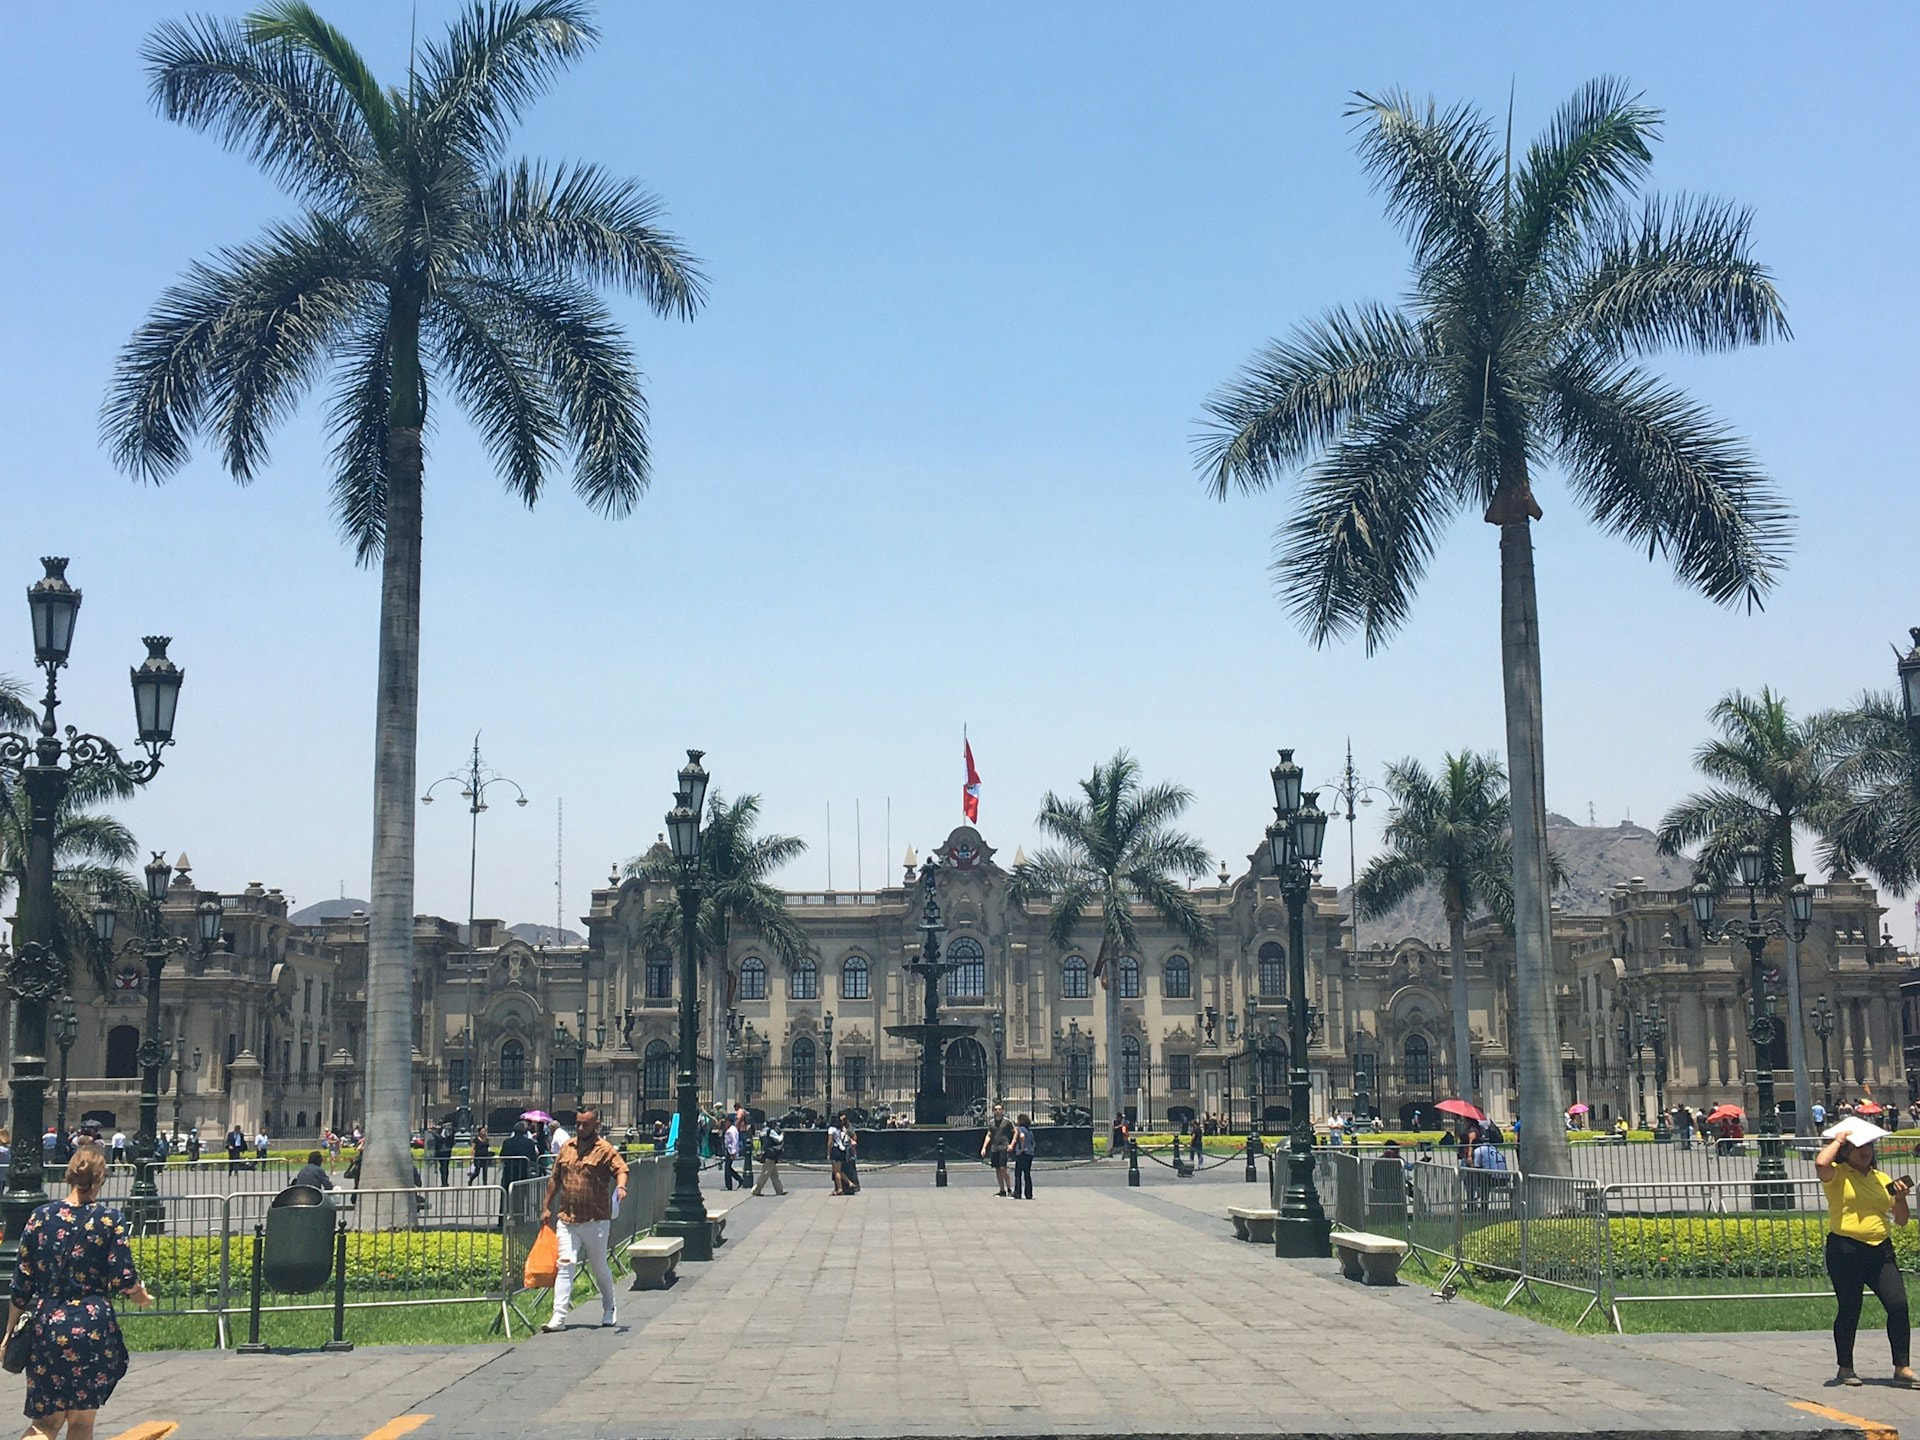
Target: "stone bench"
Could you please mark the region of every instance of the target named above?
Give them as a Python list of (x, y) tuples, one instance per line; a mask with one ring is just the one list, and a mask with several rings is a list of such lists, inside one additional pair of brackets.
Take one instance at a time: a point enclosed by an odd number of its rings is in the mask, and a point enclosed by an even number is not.
[(1407, 1242), (1364, 1232), (1334, 1232), (1331, 1237), (1346, 1278), (1361, 1281), (1368, 1285), (1397, 1285), (1397, 1272), (1408, 1250)]
[(1238, 1240), (1271, 1245), (1275, 1242), (1275, 1227), (1279, 1213), (1277, 1209), (1233, 1206), (1229, 1208), (1227, 1214)]
[(716, 1209), (709, 1207), (707, 1211), (707, 1218), (711, 1228), (713, 1246), (717, 1248), (725, 1243), (725, 1227), (731, 1207)]
[(634, 1289), (665, 1289), (677, 1279), (677, 1268), (684, 1245), (683, 1238), (676, 1236), (642, 1236), (634, 1239), (628, 1249), (628, 1262), (634, 1278)]

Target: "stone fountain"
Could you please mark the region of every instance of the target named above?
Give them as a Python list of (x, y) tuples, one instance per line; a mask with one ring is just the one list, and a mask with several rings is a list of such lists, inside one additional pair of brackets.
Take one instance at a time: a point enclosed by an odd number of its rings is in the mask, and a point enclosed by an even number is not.
[(922, 1126), (946, 1126), (948, 1119), (948, 1100), (944, 1079), (944, 1051), (948, 1041), (972, 1034), (978, 1027), (971, 1023), (942, 1022), (939, 1017), (941, 979), (957, 966), (942, 959), (942, 937), (946, 931), (937, 896), (938, 865), (931, 855), (919, 873), (926, 895), (919, 927), (922, 937), (919, 958), (909, 962), (905, 968), (925, 982), (924, 1020), (920, 1023), (885, 1026), (887, 1034), (918, 1043), (921, 1048), (919, 1077), (915, 1100), (915, 1124)]

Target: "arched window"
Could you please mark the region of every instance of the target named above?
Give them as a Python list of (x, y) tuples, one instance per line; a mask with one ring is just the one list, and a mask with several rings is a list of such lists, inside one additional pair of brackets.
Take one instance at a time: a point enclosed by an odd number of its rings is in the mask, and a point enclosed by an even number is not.
[(525, 1047), (516, 1039), (508, 1039), (501, 1045), (499, 1065), (501, 1089), (511, 1092), (523, 1091), (525, 1084)]
[(767, 972), (763, 960), (750, 955), (741, 965), (739, 980), (739, 998), (744, 1001), (764, 1001), (767, 997)]
[(656, 1039), (647, 1044), (644, 1054), (643, 1069), (643, 1092), (646, 1100), (666, 1100), (671, 1096), (673, 1085), (673, 1053), (664, 1041)]
[(1166, 960), (1163, 970), (1163, 995), (1168, 998), (1192, 998), (1191, 966), (1186, 956), (1175, 953)]
[(789, 998), (796, 1000), (818, 1000), (819, 982), (818, 967), (810, 960), (804, 960), (793, 968), (789, 977)]
[(1404, 1069), (1405, 1083), (1410, 1087), (1425, 1087), (1432, 1083), (1431, 1049), (1426, 1037), (1416, 1034), (1408, 1037), (1404, 1046)]
[(645, 997), (650, 1000), (666, 1000), (672, 998), (672, 953), (663, 946), (655, 946), (647, 952), (645, 971)]
[(986, 992), (986, 978), (984, 952), (978, 941), (966, 936), (953, 940), (947, 950), (947, 959), (958, 967), (948, 975), (947, 993), (950, 999), (984, 999)]
[(1122, 1089), (1130, 1093), (1141, 1086), (1141, 1048), (1138, 1039), (1132, 1036), (1127, 1036), (1122, 1038), (1121, 1049)]
[(139, 1042), (139, 1030), (132, 1025), (117, 1025), (108, 1031), (105, 1070), (106, 1078), (131, 1078), (139, 1075), (137, 1053)]
[(816, 1051), (812, 1039), (801, 1037), (795, 1041), (792, 1051), (792, 1094), (797, 1097), (807, 1097), (814, 1093), (816, 1082)]
[(1075, 955), (1067, 958), (1062, 967), (1062, 996), (1067, 999), (1085, 999), (1089, 997), (1089, 969), (1087, 961), (1081, 956)]
[(1138, 960), (1131, 956), (1123, 956), (1118, 963), (1118, 994), (1121, 999), (1140, 999), (1140, 972)]
[(1258, 952), (1258, 994), (1262, 999), (1272, 1001), (1284, 998), (1287, 992), (1286, 959), (1284, 948), (1277, 943), (1267, 942), (1261, 946)]
[(307, 1127), (307, 1113), (304, 1111), (298, 1111), (296, 1119), (296, 1132), (304, 1132)]
[(1288, 1091), (1289, 1050), (1285, 1040), (1273, 1036), (1264, 1041), (1260, 1050), (1261, 1062), (1260, 1088), (1265, 1095), (1272, 1097), (1285, 1095)]
[(862, 1000), (869, 998), (870, 971), (867, 960), (859, 955), (849, 955), (844, 962), (841, 974), (841, 995), (843, 999)]

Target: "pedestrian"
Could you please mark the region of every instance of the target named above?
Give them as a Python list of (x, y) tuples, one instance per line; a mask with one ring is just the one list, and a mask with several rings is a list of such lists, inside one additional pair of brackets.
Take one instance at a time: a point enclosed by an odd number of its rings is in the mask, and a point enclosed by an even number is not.
[(1192, 1164), (1196, 1169), (1200, 1167), (1204, 1154), (1204, 1128), (1202, 1122), (1197, 1116), (1192, 1124), (1190, 1138), (1190, 1151)]
[(187, 1156), (190, 1164), (198, 1164), (201, 1158), (202, 1150), (202, 1143), (197, 1125), (195, 1128), (189, 1131), (187, 1139)]
[(244, 1131), (236, 1122), (227, 1133), (226, 1144), (230, 1169), (238, 1167), (243, 1159), (246, 1147), (246, 1136)]
[(529, 1122), (523, 1119), (516, 1121), (512, 1132), (502, 1144), (499, 1152), (501, 1164), (501, 1184), (505, 1187), (531, 1178), (539, 1166), (540, 1150), (531, 1133)]
[(995, 1102), (987, 1124), (980, 1153), (993, 1167), (998, 1185), (997, 1196), (1010, 1198), (1013, 1194), (1010, 1169), (1010, 1155), (1016, 1127), (1006, 1114), (1003, 1103)]
[(587, 1108), (576, 1115), (577, 1133), (558, 1150), (542, 1207), (543, 1219), (555, 1224), (559, 1258), (552, 1314), (544, 1328), (549, 1333), (563, 1329), (572, 1304), (572, 1285), (578, 1265), (584, 1260), (601, 1295), (603, 1328), (617, 1324), (617, 1299), (608, 1256), (610, 1220), (624, 1200), (629, 1169), (617, 1150), (598, 1133), (598, 1113)]
[(320, 1150), (314, 1150), (308, 1153), (306, 1162), (295, 1174), (290, 1184), (298, 1186), (309, 1186), (324, 1192), (334, 1190), (334, 1184), (324, 1167), (324, 1153)]
[(264, 1124), (256, 1134), (255, 1138), (256, 1158), (260, 1161), (264, 1161), (268, 1158), (269, 1148), (269, 1137)]
[[(1692, 1111), (1684, 1104), (1676, 1107), (1674, 1114), (1674, 1130), (1678, 1137), (1681, 1151), (1686, 1152), (1691, 1151), (1694, 1129)], [(1816, 1116), (1820, 1112), (1816, 1108)]]
[(847, 1112), (841, 1111), (838, 1117), (838, 1122), (843, 1139), (842, 1174), (847, 1194), (857, 1194), (860, 1189), (857, 1166), (858, 1134), (850, 1122)]
[(1116, 1114), (1112, 1123), (1109, 1150), (1109, 1158), (1119, 1158), (1125, 1156), (1128, 1139), (1128, 1131), (1124, 1114)]
[(1012, 1144), (1012, 1192), (1015, 1198), (1032, 1199), (1032, 1168), (1036, 1147), (1031, 1117), (1023, 1111), (1016, 1119)]
[(656, 1118), (652, 1127), (652, 1146), (655, 1154), (664, 1154), (667, 1148), (669, 1133), (667, 1122), (662, 1118)]
[(483, 1185), (492, 1183), (493, 1152), (488, 1131), (483, 1125), (474, 1131), (471, 1144), (471, 1166), (467, 1182), (471, 1185), (476, 1179)]
[(450, 1183), (450, 1170), (455, 1147), (455, 1131), (451, 1121), (443, 1121), (433, 1136), (433, 1157), (438, 1169), (440, 1186), (445, 1189)]
[(843, 1133), (837, 1121), (830, 1121), (826, 1134), (827, 1147), (833, 1195), (837, 1196), (851, 1193), (845, 1177), (844, 1169), (847, 1152)]
[(1892, 1238), (1891, 1226), (1905, 1226), (1909, 1220), (1910, 1178), (1896, 1180), (1875, 1166), (1877, 1140), (1889, 1132), (1860, 1117), (1849, 1117), (1824, 1134), (1829, 1143), (1815, 1156), (1815, 1167), (1828, 1202), (1829, 1222), (1824, 1261), (1838, 1301), (1833, 1329), (1839, 1384), (1854, 1386), (1862, 1384), (1854, 1369), (1854, 1346), (1865, 1288), (1871, 1288), (1883, 1306), (1896, 1383), (1920, 1389), (1920, 1381), (1910, 1364), (1910, 1309)]
[(751, 1193), (758, 1197), (768, 1183), (772, 1184), (776, 1196), (787, 1194), (779, 1173), (779, 1166), (784, 1156), (784, 1135), (777, 1120), (769, 1118), (760, 1138), (760, 1153), (761, 1169)]
[(111, 1163), (118, 1165), (122, 1165), (126, 1163), (128, 1143), (127, 1136), (123, 1130), (116, 1130), (111, 1139)]
[(153, 1300), (136, 1272), (122, 1214), (97, 1200), (107, 1174), (104, 1153), (90, 1147), (78, 1152), (66, 1165), (67, 1196), (36, 1207), (20, 1232), (7, 1324), (9, 1335), (22, 1314), (33, 1314), (31, 1354), (25, 1371), (29, 1436), (52, 1440), (64, 1425), (71, 1440), (92, 1440), (96, 1411), (107, 1402), (128, 1367), (127, 1351), (111, 1298), (120, 1293), (142, 1307)]
[(729, 1116), (722, 1140), (724, 1157), (723, 1170), (723, 1190), (730, 1191), (741, 1185), (737, 1168), (741, 1151), (741, 1133), (737, 1116)]

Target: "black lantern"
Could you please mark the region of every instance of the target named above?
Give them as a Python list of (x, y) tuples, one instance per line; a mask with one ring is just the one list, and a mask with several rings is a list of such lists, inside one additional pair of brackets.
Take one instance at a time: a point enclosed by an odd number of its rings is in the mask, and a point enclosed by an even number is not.
[(1703, 928), (1711, 924), (1714, 912), (1714, 898), (1711, 886), (1702, 880), (1689, 888), (1689, 894), (1695, 920)]
[(1759, 846), (1750, 844), (1740, 847), (1736, 854), (1736, 865), (1741, 885), (1751, 890), (1760, 886), (1764, 870), (1764, 854)]
[(117, 923), (117, 913), (115, 908), (103, 892), (96, 900), (92, 910), (92, 919), (95, 936), (103, 943), (110, 943), (114, 936)]
[(1282, 821), (1276, 820), (1267, 826), (1266, 835), (1271, 863), (1276, 875), (1283, 874), (1291, 863), (1292, 828)]
[(1796, 877), (1796, 883), (1789, 888), (1789, 902), (1792, 919), (1799, 933), (1803, 936), (1811, 921), (1813, 905), (1813, 892), (1811, 887)]
[(678, 773), (677, 804), (691, 810), (697, 819), (704, 813), (704, 803), (710, 777), (700, 763), (704, 751), (688, 749), (688, 762)]
[(203, 948), (208, 948), (220, 938), (223, 914), (222, 903), (217, 895), (202, 902), (197, 911), (200, 938)]
[(43, 665), (60, 666), (66, 663), (70, 651), (75, 623), (83, 594), (70, 585), (65, 576), (68, 557), (41, 557), (46, 575), (29, 588), (28, 596), (32, 622), (36, 662)]
[(138, 736), (140, 744), (151, 747), (163, 746), (171, 742), (180, 688), (185, 674), (171, 661), (166, 653), (171, 637), (146, 635), (142, 640), (148, 648), (147, 658), (130, 672), (135, 701)]
[(1292, 821), (1292, 842), (1299, 860), (1309, 866), (1316, 864), (1321, 858), (1329, 818), (1317, 807), (1317, 792), (1309, 792), (1302, 797), (1303, 805), (1295, 814)]
[(1302, 768), (1293, 761), (1292, 749), (1280, 749), (1280, 761), (1271, 771), (1276, 807), (1283, 813), (1290, 813), (1300, 808), (1303, 773)]
[(1920, 723), (1920, 627), (1913, 627), (1909, 633), (1914, 643), (1912, 649), (1898, 659), (1897, 670), (1900, 683), (1903, 706), (1909, 727)]
[(684, 868), (697, 864), (700, 854), (699, 813), (684, 804), (678, 804), (665, 817), (671, 851)]
[(148, 899), (157, 907), (165, 901), (171, 874), (171, 867), (161, 852), (154, 852), (144, 871)]

